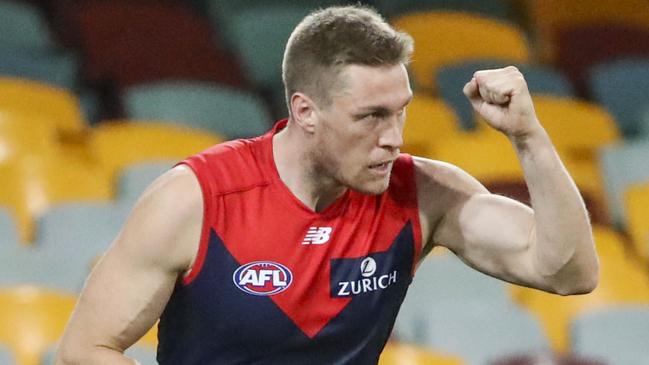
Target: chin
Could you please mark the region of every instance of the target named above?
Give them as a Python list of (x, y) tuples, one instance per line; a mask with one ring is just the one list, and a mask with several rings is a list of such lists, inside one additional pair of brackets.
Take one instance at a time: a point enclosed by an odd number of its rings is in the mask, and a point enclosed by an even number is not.
[(383, 193), (388, 189), (390, 180), (386, 179), (385, 181), (374, 181), (363, 184), (359, 184), (355, 186), (351, 186), (350, 188), (363, 194), (368, 195), (379, 195)]

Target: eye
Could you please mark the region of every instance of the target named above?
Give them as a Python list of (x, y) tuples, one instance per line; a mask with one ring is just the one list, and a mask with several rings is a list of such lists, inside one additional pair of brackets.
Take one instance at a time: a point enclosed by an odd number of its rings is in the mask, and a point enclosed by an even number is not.
[(375, 120), (380, 119), (384, 117), (383, 113), (375, 112), (373, 113), (372, 113), (365, 115), (363, 119), (368, 120)]

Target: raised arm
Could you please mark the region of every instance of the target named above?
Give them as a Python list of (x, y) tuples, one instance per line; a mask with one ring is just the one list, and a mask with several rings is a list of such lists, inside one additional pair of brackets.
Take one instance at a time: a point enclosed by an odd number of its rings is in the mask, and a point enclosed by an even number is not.
[(511, 199), (489, 193), (479, 182), (458, 168), (448, 164), (422, 159), (416, 160), (420, 198), (420, 210), (432, 244), (448, 247), (470, 265), (483, 272), (510, 282), (564, 295), (591, 292), (597, 284), (599, 267), (587, 211), (577, 188), (561, 162), (548, 136), (537, 119), (525, 81), (515, 67), (477, 72), (463, 90), (476, 109), (490, 125), (508, 136), (519, 158), (530, 194), (532, 209)]
[(178, 279), (190, 268), (198, 248), (202, 219), (202, 195), (197, 179), (188, 167), (182, 165), (173, 169), (155, 181), (141, 197), (121, 232), (90, 275), (63, 336), (56, 359), (56, 365), (79, 364), (136, 364), (123, 355), (123, 351), (134, 343), (153, 326), (163, 310)]

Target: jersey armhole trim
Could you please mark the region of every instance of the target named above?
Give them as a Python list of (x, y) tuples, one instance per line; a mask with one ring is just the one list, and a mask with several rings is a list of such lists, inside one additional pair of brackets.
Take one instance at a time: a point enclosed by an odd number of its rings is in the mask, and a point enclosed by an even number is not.
[(407, 159), (411, 176), (413, 201), (414, 207), (412, 210), (412, 215), (411, 220), (415, 243), (413, 248), (414, 250), (413, 263), (411, 271), (411, 276), (414, 276), (419, 260), (422, 254), (423, 247), (421, 226), (419, 214), (419, 206), (417, 190), (416, 174), (414, 161), (411, 155), (403, 153), (403, 156)]
[(185, 165), (190, 168), (196, 177), (199, 183), (203, 197), (203, 214), (199, 246), (192, 266), (187, 273), (183, 276), (182, 281), (183, 286), (186, 286), (190, 284), (197, 278), (200, 273), (205, 260), (209, 243), (210, 229), (209, 223), (210, 201), (210, 189), (208, 183), (200, 177), (196, 167), (189, 161), (182, 161), (175, 166)]

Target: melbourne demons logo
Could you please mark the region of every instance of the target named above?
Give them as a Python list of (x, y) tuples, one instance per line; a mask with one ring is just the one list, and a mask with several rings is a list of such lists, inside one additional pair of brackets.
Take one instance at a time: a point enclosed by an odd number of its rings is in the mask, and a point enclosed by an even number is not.
[(241, 290), (249, 294), (261, 296), (270, 296), (281, 292), (287, 289), (290, 285), (292, 281), (292, 272), (285, 266), (278, 263), (267, 261), (256, 261), (241, 266), (234, 272), (233, 277), (234, 284)]

